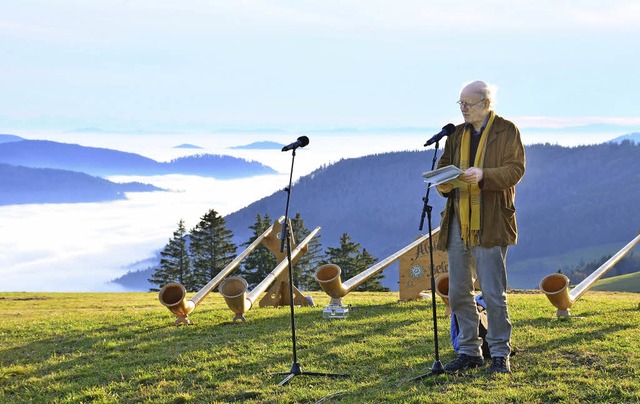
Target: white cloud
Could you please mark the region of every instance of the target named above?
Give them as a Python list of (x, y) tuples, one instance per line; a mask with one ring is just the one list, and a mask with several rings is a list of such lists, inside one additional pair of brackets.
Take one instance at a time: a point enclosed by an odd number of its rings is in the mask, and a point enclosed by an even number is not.
[(593, 7), (576, 7), (574, 2), (570, 2), (575, 6), (566, 8), (567, 15), (571, 23), (586, 29), (604, 29), (618, 31), (623, 31), (630, 30), (636, 32), (640, 29), (640, 4), (636, 1), (598, 1), (592, 3)]
[(69, 0), (48, 1), (44, 0), (26, 0), (5, 5), (0, 20), (0, 35), (24, 36), (48, 41), (54, 39), (80, 43), (93, 41), (106, 43), (123, 39), (149, 41), (155, 36), (161, 38), (189, 37), (195, 39), (217, 34), (238, 35), (264, 35), (268, 33), (287, 32), (294, 34), (338, 35), (342, 32), (366, 34), (394, 35), (394, 33), (427, 32), (450, 36), (474, 34), (480, 36), (487, 32), (519, 35), (531, 33), (546, 35), (556, 32), (580, 32), (587, 35), (601, 29), (630, 30), (638, 32), (640, 24), (640, 5), (631, 0), (577, 2), (568, 0), (558, 1), (516, 2), (501, 0), (478, 1), (456, 0), (451, 1), (385, 0), (268, 1), (257, 0), (223, 1), (189, 0), (185, 1), (163, 0), (110, 1), (106, 0), (81, 1)]
[(518, 123), (519, 127), (530, 127), (556, 129), (571, 127), (577, 127), (598, 124), (626, 126), (640, 125), (640, 117), (617, 117), (595, 116), (587, 116), (559, 117), (537, 116), (520, 116), (513, 118), (513, 121)]

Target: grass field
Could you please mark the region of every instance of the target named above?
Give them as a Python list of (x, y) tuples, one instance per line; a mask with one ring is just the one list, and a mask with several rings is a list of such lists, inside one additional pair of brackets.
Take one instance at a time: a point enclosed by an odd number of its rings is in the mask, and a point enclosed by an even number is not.
[[(589, 292), (577, 301), (571, 310), (575, 318), (557, 319), (553, 307), (542, 293), (509, 294), (513, 330), (513, 344), (519, 351), (512, 359), (512, 375), (489, 376), (486, 367), (461, 376), (441, 375), (414, 382), (409, 379), (429, 372), (435, 358), (430, 300), (398, 303), (396, 293), (349, 293), (343, 301), (353, 306), (349, 319), (323, 320), (321, 311), (330, 299), (322, 293), (311, 293), (317, 306), (296, 308), (297, 357), (304, 371), (347, 373), (351, 377), (334, 379), (304, 375), (295, 377), (285, 387), (277, 384), (285, 377), (273, 373), (290, 371), (292, 360), (291, 334), (289, 308), (255, 308), (246, 313), (247, 323), (231, 323), (233, 315), (217, 292), (209, 295), (190, 317), (195, 325), (174, 327), (174, 316), (158, 302), (156, 293), (0, 293), (0, 403), (156, 402), (165, 403), (200, 402), (416, 402), (519, 402), (619, 403), (640, 402), (640, 294)], [(449, 340), (449, 322), (442, 303), (438, 301), (439, 354), (444, 364), (454, 357)]]

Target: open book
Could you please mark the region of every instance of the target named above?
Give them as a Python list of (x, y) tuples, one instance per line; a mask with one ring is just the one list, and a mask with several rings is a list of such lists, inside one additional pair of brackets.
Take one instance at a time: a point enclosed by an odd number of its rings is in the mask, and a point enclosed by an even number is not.
[(468, 185), (468, 184), (456, 178), (464, 172), (452, 164), (444, 167), (434, 170), (423, 173), (422, 175), (425, 179), (425, 181), (429, 183), (429, 187), (436, 186), (448, 182), (452, 183), (455, 187), (459, 187), (462, 185)]

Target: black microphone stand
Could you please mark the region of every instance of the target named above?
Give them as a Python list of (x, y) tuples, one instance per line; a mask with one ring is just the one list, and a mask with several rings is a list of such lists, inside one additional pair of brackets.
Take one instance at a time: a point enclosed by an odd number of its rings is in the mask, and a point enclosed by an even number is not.
[[(431, 187), (431, 183), (428, 183), (425, 197), (423, 199), (424, 204), (423, 205), (419, 230), (422, 231), (424, 223), (425, 214), (428, 220), (430, 263), (431, 286), (432, 308), (432, 312), (434, 328), (435, 359), (430, 372), (413, 378), (410, 381), (418, 381), (430, 376), (443, 374), (445, 371), (443, 366), (439, 358), (439, 350), (437, 326), (436, 298), (435, 289), (436, 288), (434, 274), (433, 248), (432, 235), (432, 206), (429, 205), (429, 195)], [(437, 160), (437, 154), (439, 146), (439, 141), (436, 141), (434, 153), (431, 168), (431, 170), (434, 170)]]
[(292, 158), (289, 182), (289, 186), (284, 189), (287, 193), (287, 197), (284, 222), (281, 237), (281, 253), (286, 247), (288, 263), (290, 310), (291, 334), (293, 362), (289, 372), (278, 372), (275, 374), (286, 375), (288, 376), (278, 384), (283, 387), (294, 377), (300, 375), (336, 377), (347, 377), (350, 375), (344, 374), (336, 374), (302, 371), (300, 364), (297, 359), (296, 339), (294, 298), (293, 289), (293, 275), (291, 253), (291, 244), (288, 215), (290, 202), (292, 183), (292, 176), (295, 157), (296, 153), (294, 147), (292, 150)]

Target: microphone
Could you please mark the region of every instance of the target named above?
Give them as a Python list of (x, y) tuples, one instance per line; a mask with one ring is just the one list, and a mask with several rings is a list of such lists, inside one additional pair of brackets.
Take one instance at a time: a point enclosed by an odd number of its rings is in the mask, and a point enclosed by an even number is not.
[(426, 147), (441, 140), (442, 138), (451, 134), (455, 131), (455, 126), (451, 122), (443, 127), (441, 131), (429, 139), (424, 145), (424, 147)]
[(306, 136), (301, 136), (299, 137), (298, 137), (297, 141), (283, 147), (282, 150), (284, 152), (290, 150), (294, 150), (299, 147), (304, 147), (309, 144), (309, 138)]

